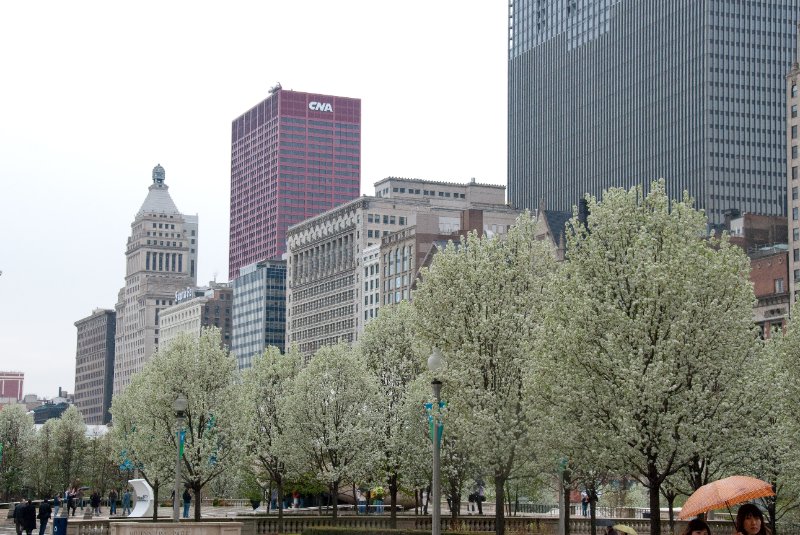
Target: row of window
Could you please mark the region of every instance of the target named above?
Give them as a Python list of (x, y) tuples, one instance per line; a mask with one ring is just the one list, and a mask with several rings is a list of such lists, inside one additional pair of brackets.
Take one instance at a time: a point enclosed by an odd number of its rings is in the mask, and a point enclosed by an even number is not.
[(402, 226), (406, 226), (407, 219), (405, 216), (401, 216), (389, 215), (385, 214), (381, 216), (381, 214), (376, 214), (369, 213), (367, 216), (367, 223), (373, 223), (380, 224), (381, 222), (384, 224), (393, 225), (398, 224)]

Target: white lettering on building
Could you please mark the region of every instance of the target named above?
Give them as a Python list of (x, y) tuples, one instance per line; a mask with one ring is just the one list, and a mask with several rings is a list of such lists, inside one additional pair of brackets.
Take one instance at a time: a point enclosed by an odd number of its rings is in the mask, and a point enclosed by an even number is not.
[(333, 112), (332, 104), (328, 103), (325, 103), (313, 101), (309, 103), (309, 110), (328, 112)]

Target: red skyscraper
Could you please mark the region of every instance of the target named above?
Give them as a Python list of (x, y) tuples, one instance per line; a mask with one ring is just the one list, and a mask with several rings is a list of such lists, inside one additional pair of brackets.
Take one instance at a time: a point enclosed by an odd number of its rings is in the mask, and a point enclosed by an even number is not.
[(264, 259), (279, 259), (286, 249), (286, 232), (288, 227), (358, 197), (360, 193), (360, 177), (361, 103), (359, 99), (283, 90), (277, 85), (269, 97), (232, 122), (229, 275), (230, 280), (238, 278), (240, 268)]

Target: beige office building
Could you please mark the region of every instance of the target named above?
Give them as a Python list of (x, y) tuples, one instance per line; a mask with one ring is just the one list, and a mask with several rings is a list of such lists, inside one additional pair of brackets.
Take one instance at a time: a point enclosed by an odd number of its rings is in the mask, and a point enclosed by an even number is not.
[(117, 320), (115, 340), (114, 393), (121, 392), (130, 382), (132, 378), (152, 356), (158, 347), (160, 335), (159, 316), (162, 310), (174, 304), (176, 292), (187, 287), (196, 285), (196, 270), (198, 235), (198, 216), (181, 215), (170, 196), (163, 167), (157, 165), (153, 171), (153, 183), (144, 202), (135, 217), (126, 250), (126, 269), (125, 286), (120, 290), (116, 307)]
[[(287, 344), (294, 343), (307, 355), (322, 346), (341, 342), (355, 342), (366, 324), (377, 315), (380, 305), (388, 302), (391, 285), (391, 302), (409, 298), (418, 263), (417, 257), (426, 255), (435, 240), (428, 237), (458, 239), (460, 233), (467, 228), (498, 233), (505, 233), (519, 213), (505, 204), (505, 186), (471, 183), (461, 184), (390, 177), (377, 182), (375, 196), (364, 196), (289, 228), (287, 235)], [(404, 244), (405, 249), (399, 253), (400, 272), (388, 267), (389, 257), (396, 268), (398, 255), (384, 239), (405, 229), (415, 229), (421, 224), (427, 241), (424, 246)]]
[(233, 289), (231, 283), (222, 283), (210, 282), (208, 287), (192, 288), (187, 288), (175, 294), (175, 304), (164, 309), (160, 316), (160, 344), (164, 348), (181, 333), (186, 333), (198, 339), (203, 328), (212, 327), (220, 328), (221, 342), (224, 347), (230, 347), (232, 330), (231, 313), (233, 298)]

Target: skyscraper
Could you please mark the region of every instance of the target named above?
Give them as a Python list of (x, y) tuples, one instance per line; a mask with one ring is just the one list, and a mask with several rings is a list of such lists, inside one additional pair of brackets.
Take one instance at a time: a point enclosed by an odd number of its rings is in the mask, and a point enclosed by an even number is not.
[(286, 232), (288, 227), (358, 197), (360, 192), (360, 176), (361, 104), (359, 99), (283, 90), (278, 84), (269, 97), (232, 122), (229, 279), (234, 280), (242, 267), (267, 259), (279, 259), (286, 250)]
[(152, 171), (153, 182), (145, 199), (132, 224), (132, 233), (127, 242), (125, 286), (120, 290), (116, 307), (116, 322), (114, 376), (113, 393), (119, 393), (129, 384), (133, 375), (140, 370), (152, 356), (159, 344), (159, 311), (175, 303), (175, 292), (196, 284), (196, 265), (198, 241), (198, 217), (180, 214), (168, 191), (163, 167), (157, 165)]
[(784, 215), (786, 206), (784, 112), (786, 102), (784, 77), (794, 58), (796, 26), (800, 13), (800, 1), (743, 2), (731, 0), (511, 0), (509, 11), (509, 64), (508, 183), (510, 200), (519, 207), (537, 208), (542, 200), (548, 210), (570, 210), (585, 193), (599, 195), (604, 188), (648, 183), (664, 177), (669, 195), (678, 198), (684, 189), (694, 196), (698, 206), (705, 209), (712, 223), (721, 223), (728, 208), (768, 215)]
[(108, 423), (111, 419), (109, 410), (111, 405), (113, 383), (116, 317), (114, 310), (95, 309), (91, 315), (76, 322), (77, 338), (75, 382), (74, 402), (87, 424), (99, 425)]

